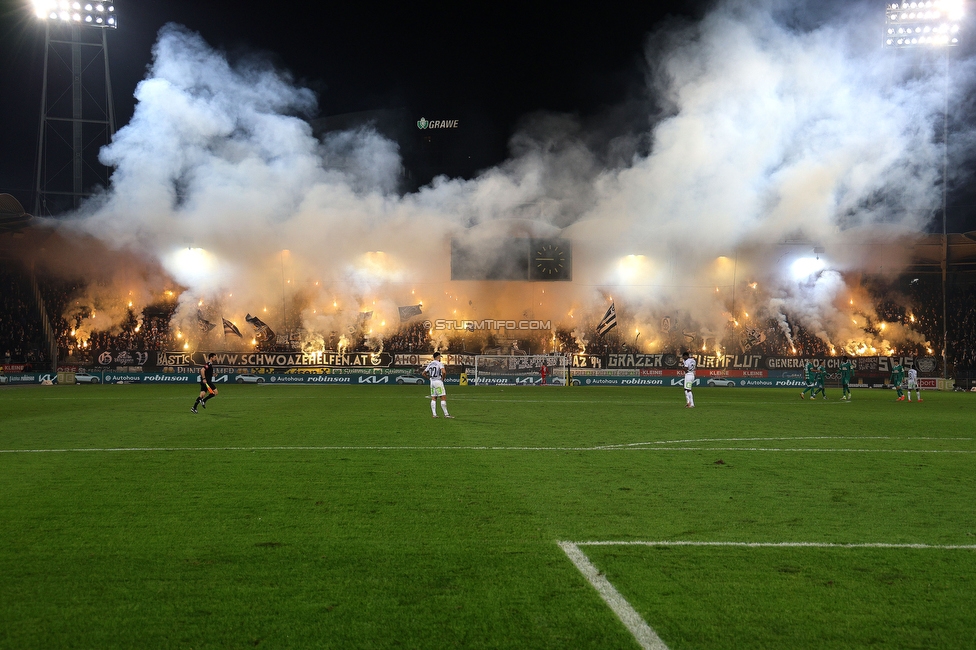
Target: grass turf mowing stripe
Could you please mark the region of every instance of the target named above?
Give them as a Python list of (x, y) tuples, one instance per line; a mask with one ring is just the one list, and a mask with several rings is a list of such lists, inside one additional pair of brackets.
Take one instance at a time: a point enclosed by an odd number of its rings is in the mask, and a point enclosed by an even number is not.
[(559, 545), (580, 572), (596, 590), (601, 597), (631, 633), (643, 650), (669, 650), (657, 634), (605, 577), (589, 560), (587, 556), (573, 542), (559, 542)]

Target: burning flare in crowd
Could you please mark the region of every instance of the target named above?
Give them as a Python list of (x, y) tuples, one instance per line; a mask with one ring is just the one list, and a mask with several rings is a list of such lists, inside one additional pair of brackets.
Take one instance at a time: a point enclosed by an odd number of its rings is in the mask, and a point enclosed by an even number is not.
[[(722, 2), (699, 22), (672, 23), (648, 39), (647, 76), (655, 108), (622, 148), (636, 152), (623, 164), (606, 164), (598, 146), (586, 145), (571, 117), (535, 116), (511, 139), (511, 159), (468, 180), (439, 177), (416, 193), (397, 193), (401, 165), (397, 145), (368, 127), (316, 136), (302, 116), (316, 111), (316, 96), (273, 67), (250, 60), (233, 65), (198, 35), (174, 24), (161, 29), (150, 71), (136, 89), (137, 110), (100, 156), (114, 170), (109, 187), (88, 201), (75, 216), (52, 225), (65, 233), (40, 265), (57, 272), (59, 256), (82, 237), (104, 249), (98, 268), (67, 302), (65, 317), (86, 341), (94, 331), (118, 332), (129, 319), (146, 331), (146, 313), (166, 314), (183, 347), (248, 349), (261, 339), (245, 318), (258, 310), (269, 329), (309, 350), (355, 345), (358, 337), (374, 350), (396, 336), (428, 336), (440, 348), (456, 335), (487, 346), (486, 334), (443, 333), (426, 320), (539, 319), (553, 326), (539, 337), (539, 347), (593, 348), (593, 329), (611, 301), (623, 326), (613, 333), (633, 349), (651, 351), (688, 346), (724, 354), (774, 345), (782, 352), (808, 349), (814, 339), (825, 349), (852, 354), (899, 349), (906, 342), (928, 348), (909, 304), (900, 305), (899, 322), (878, 315), (868, 277), (894, 278), (909, 260), (911, 242), (939, 207), (942, 151), (933, 118), (943, 110), (943, 81), (935, 69), (904, 82), (862, 28), (864, 5), (846, 5), (826, 19), (812, 6), (783, 15), (767, 6)], [(507, 238), (560, 239), (572, 242), (571, 282), (451, 281), (451, 240), (463, 237), (488, 259)], [(966, 93), (970, 79), (956, 79), (950, 92)], [(419, 313), (403, 318), (403, 306), (417, 306)], [(229, 335), (223, 319), (242, 331)], [(637, 141), (654, 143), (640, 154)]]

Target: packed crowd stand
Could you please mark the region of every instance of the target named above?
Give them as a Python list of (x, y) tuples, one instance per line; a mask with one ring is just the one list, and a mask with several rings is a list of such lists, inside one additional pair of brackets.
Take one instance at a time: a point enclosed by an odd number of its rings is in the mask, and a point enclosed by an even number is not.
[[(101, 349), (143, 351), (180, 349), (183, 344), (171, 323), (176, 303), (149, 306), (138, 314), (132, 311), (112, 331), (87, 331), (79, 337), (80, 325), (90, 316), (90, 308), (75, 298), (82, 287), (76, 283), (41, 281), (40, 286), (62, 359), (81, 365), (93, 362), (92, 352)], [(601, 337), (591, 327), (588, 331), (558, 329), (532, 338), (502, 339), (491, 333), (452, 332), (450, 338), (434, 337), (421, 320), (414, 320), (378, 342), (386, 353), (430, 353), (436, 350), (473, 353), (583, 353), (599, 355), (642, 351), (641, 340), (625, 336), (620, 327)], [(843, 349), (831, 348), (831, 343), (787, 318), (770, 316), (747, 324), (728, 324), (724, 331), (704, 334), (689, 327), (677, 327), (653, 333), (658, 342), (655, 351), (676, 353), (682, 350), (708, 354), (718, 348), (725, 354), (755, 354), (810, 357), (843, 354)], [(927, 344), (937, 349), (942, 338), (941, 284), (937, 281), (906, 278), (896, 288), (884, 283), (866, 287), (873, 296), (875, 316), (867, 331), (880, 338), (879, 323), (901, 323), (918, 333), (918, 340), (898, 342), (898, 355), (939, 357), (939, 350), (929, 351)], [(47, 362), (41, 325), (25, 273), (10, 267), (0, 267), (0, 362), (37, 364)], [(953, 287), (948, 305), (949, 366), (968, 372), (976, 371), (976, 287)], [(341, 338), (334, 332), (325, 342), (334, 350), (343, 345), (349, 352), (376, 350), (378, 339), (356, 332)]]
[(948, 309), (948, 332), (949, 348), (952, 352), (954, 362), (957, 370), (972, 373), (976, 372), (976, 287), (970, 287), (960, 293), (957, 299), (950, 303)]
[(0, 364), (24, 364), (30, 366), (47, 362), (46, 348), (40, 322), (40, 318), (26, 278), (21, 271), (4, 264), (0, 269), (0, 355)]

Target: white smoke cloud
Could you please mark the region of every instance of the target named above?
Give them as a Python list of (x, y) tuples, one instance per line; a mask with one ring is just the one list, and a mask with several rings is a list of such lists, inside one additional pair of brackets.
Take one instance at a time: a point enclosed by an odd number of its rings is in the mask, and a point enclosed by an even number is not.
[[(279, 326), (299, 319), (321, 339), (331, 330), (343, 334), (361, 311), (373, 311), (373, 337), (397, 328), (396, 306), (423, 301), (425, 314), (446, 318), (511, 317), (527, 312), (573, 328), (599, 319), (612, 294), (623, 326), (650, 331), (663, 315), (680, 313), (683, 324), (714, 332), (739, 315), (729, 299), (735, 282), (759, 280), (760, 289), (738, 303), (769, 317), (788, 314), (826, 339), (850, 335), (847, 315), (836, 304), (847, 287), (840, 273), (864, 268), (872, 256), (851, 243), (876, 238), (891, 242), (922, 229), (940, 204), (941, 146), (935, 124), (944, 102), (942, 78), (934, 68), (902, 81), (876, 43), (847, 14), (809, 29), (788, 26), (766, 7), (731, 2), (721, 4), (698, 23), (672, 24), (651, 37), (648, 52), (650, 93), (665, 112), (644, 131), (608, 144), (618, 162), (604, 169), (576, 121), (564, 116), (534, 116), (512, 140), (512, 159), (470, 180), (438, 178), (414, 194), (395, 193), (401, 166), (396, 144), (368, 129), (332, 134), (319, 142), (302, 116), (315, 112), (315, 97), (283, 73), (253, 61), (233, 66), (195, 34), (174, 25), (161, 30), (148, 76), (136, 89), (137, 106), (132, 120), (101, 153), (103, 162), (115, 168), (108, 191), (86, 204), (69, 226), (155, 261), (186, 288), (181, 315), (188, 323), (200, 302), (240, 324), (249, 310)], [(538, 294), (542, 287), (450, 282), (450, 239), (473, 225), (476, 232), (558, 232), (574, 241), (574, 281)], [(821, 246), (830, 271), (812, 280), (791, 277), (789, 263)], [(634, 153), (640, 140), (652, 142), (648, 154)], [(632, 152), (629, 164), (619, 165), (620, 151)], [(779, 249), (786, 240), (808, 243)], [(969, 81), (956, 78), (960, 93)]]

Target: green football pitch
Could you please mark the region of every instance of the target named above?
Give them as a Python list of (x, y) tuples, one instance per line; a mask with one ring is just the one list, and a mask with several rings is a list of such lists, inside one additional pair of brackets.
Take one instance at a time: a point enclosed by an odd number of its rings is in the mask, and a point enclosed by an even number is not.
[(976, 648), (976, 396), (926, 392), (924, 403), (895, 403), (892, 391), (856, 390), (853, 402), (799, 400), (799, 390), (718, 388), (696, 390), (697, 409), (686, 409), (678, 388), (448, 388), (452, 420), (431, 418), (425, 387), (225, 386), (200, 414), (189, 413), (196, 387), (128, 385), (0, 388), (0, 647), (7, 648), (929, 648)]

